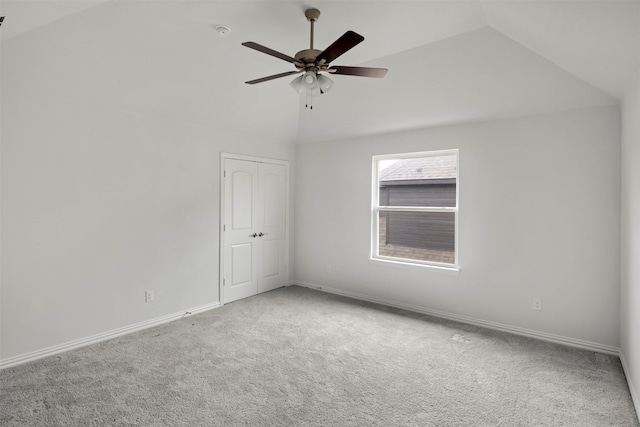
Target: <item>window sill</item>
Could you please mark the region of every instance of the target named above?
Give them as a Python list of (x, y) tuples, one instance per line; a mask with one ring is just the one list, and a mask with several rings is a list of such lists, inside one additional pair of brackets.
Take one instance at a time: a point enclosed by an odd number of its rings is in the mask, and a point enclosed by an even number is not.
[(450, 266), (452, 267), (434, 265), (413, 263), (400, 261), (390, 260), (370, 257), (368, 261), (372, 264), (384, 265), (393, 267), (397, 268), (418, 269), (425, 269), (432, 270), (439, 273), (458, 275), (461, 269), (457, 266)]

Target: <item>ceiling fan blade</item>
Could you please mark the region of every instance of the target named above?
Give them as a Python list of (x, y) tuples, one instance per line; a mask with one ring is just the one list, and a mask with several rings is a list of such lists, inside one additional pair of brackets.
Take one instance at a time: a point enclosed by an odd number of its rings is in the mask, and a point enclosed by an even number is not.
[(299, 74), (303, 71), (288, 71), (290, 72), (286, 72), (261, 78), (245, 82), (247, 84), (254, 84), (263, 82), (283, 77), (295, 74)]
[(279, 58), (292, 63), (296, 63), (296, 59), (284, 54), (271, 49), (261, 45), (254, 42), (243, 42), (242, 45), (256, 50), (269, 55)]
[(320, 62), (323, 59), (326, 64), (331, 62), (352, 48), (364, 40), (364, 37), (352, 31), (348, 31), (339, 38), (316, 57), (316, 62)]
[(386, 75), (388, 70), (384, 68), (355, 67), (345, 66), (331, 66), (328, 71), (334, 74), (347, 75), (369, 77), (382, 78)]

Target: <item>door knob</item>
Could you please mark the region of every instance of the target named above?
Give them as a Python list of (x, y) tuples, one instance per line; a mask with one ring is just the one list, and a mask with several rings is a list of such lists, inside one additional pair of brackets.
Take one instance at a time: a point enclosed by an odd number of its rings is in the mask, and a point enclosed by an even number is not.
[(253, 237), (254, 238), (258, 236), (258, 234), (256, 233), (252, 233), (254, 234), (250, 234), (249, 237)]
[(258, 235), (260, 237), (265, 236), (269, 233), (264, 233), (260, 232)]

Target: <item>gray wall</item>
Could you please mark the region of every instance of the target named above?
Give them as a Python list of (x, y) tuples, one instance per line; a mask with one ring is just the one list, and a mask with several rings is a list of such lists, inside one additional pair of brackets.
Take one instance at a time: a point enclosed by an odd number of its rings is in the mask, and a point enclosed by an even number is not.
[[(601, 345), (614, 352), (619, 347), (620, 257), (620, 115), (617, 107), (603, 107), (568, 112), (428, 129), (326, 143), (297, 146), (295, 278), (301, 283), (327, 287), (341, 292), (480, 320)], [(461, 271), (457, 274), (423, 267), (401, 267), (370, 261), (371, 156), (375, 155), (460, 148), (459, 253)], [(532, 311), (532, 299), (543, 298), (543, 311)]]
[[(45, 38), (17, 37), (2, 44), (2, 248), (0, 361), (31, 354), (67, 343), (87, 339), (219, 301), (219, 168), (221, 151), (288, 160), (294, 159), (294, 147), (264, 138), (227, 131), (217, 125), (201, 126), (132, 113), (109, 104), (90, 102), (82, 97), (82, 86), (54, 79), (41, 61), (48, 46)], [(80, 56), (72, 63), (58, 63), (62, 76), (84, 66)], [(155, 302), (145, 304), (144, 291), (155, 290)], [(107, 73), (95, 75), (95, 81), (110, 81)], [(28, 74), (24, 72), (23, 57), (29, 57)]]

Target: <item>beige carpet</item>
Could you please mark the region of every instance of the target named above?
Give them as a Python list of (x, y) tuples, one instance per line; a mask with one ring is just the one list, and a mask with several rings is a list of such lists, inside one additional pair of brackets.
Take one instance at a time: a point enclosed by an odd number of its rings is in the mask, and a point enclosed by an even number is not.
[(300, 287), (288, 287), (233, 303), (221, 308), (124, 337), (0, 371), (0, 426), (458, 426), (639, 426), (618, 357), (548, 343), (353, 300)]

